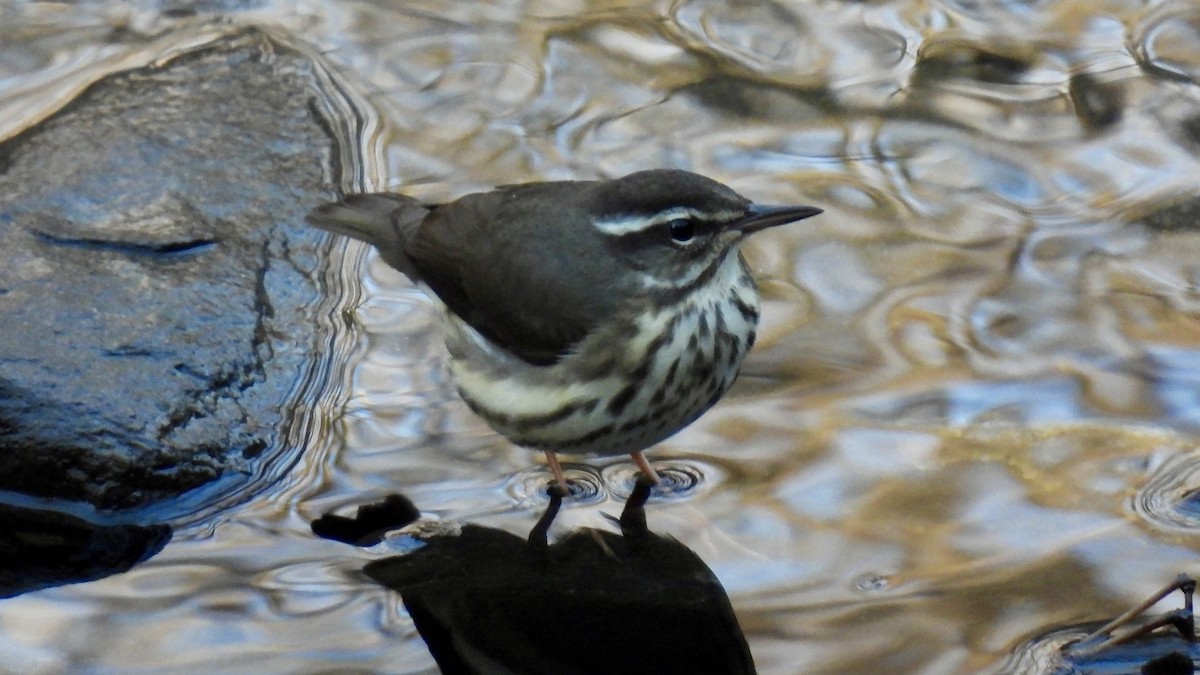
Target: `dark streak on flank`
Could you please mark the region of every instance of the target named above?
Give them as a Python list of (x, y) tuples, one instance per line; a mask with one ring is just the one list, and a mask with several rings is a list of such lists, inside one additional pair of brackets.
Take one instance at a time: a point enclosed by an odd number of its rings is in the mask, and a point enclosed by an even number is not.
[(736, 363), (741, 356), (740, 341), (736, 335), (731, 333), (724, 335), (729, 351), (729, 359), (730, 363)]
[(673, 383), (678, 372), (681, 359), (677, 356), (673, 361), (666, 374), (664, 381), (664, 385)]
[(658, 387), (649, 400), (649, 404), (652, 406), (660, 405), (665, 399), (667, 388), (665, 382), (662, 386)]
[(731, 296), (733, 306), (741, 315), (746, 321), (752, 325), (757, 322), (759, 315), (757, 310), (735, 293)]
[(527, 431), (533, 428), (551, 425), (567, 418), (576, 413), (584, 410), (586, 406), (595, 407), (599, 402), (593, 399), (585, 402), (574, 401), (567, 403), (552, 411), (541, 415), (523, 416), (516, 416), (498, 412), (487, 407), (460, 391), (460, 395), (474, 413), (488, 421), (497, 425), (514, 427), (522, 431)]
[(615, 424), (606, 424), (578, 438), (563, 444), (566, 447), (581, 446), (613, 433), (615, 430)]
[(625, 386), (616, 396), (614, 396), (610, 401), (607, 408), (610, 415), (615, 416), (619, 416), (632, 401), (638, 391), (639, 382)]

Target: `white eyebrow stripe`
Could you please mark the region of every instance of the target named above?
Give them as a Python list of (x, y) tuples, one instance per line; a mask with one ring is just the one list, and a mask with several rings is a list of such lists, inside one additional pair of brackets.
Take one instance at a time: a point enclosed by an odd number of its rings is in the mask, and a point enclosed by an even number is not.
[(683, 218), (728, 221), (732, 221), (744, 216), (744, 213), (737, 211), (725, 211), (714, 213), (704, 213), (688, 207), (675, 207), (661, 212), (649, 218), (643, 216), (631, 215), (597, 219), (593, 223), (595, 227), (610, 236), (621, 236), (646, 230), (673, 220)]

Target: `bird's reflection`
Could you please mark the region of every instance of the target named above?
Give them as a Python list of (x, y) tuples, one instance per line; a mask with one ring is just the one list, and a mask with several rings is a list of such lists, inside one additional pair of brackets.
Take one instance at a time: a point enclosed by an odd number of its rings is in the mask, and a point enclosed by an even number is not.
[[(379, 583), (397, 591), (443, 673), (754, 673), (754, 663), (725, 591), (712, 572), (695, 553), (676, 540), (649, 531), (644, 510), (651, 484), (640, 479), (619, 518), (620, 534), (585, 527), (551, 544), (546, 537), (563, 499), (552, 487), (550, 504), (526, 540), (501, 530), (467, 524), (454, 535), (422, 536), (425, 545), (411, 553), (368, 563), (364, 572)], [(418, 514), (409, 501), (395, 495), (381, 505), (361, 509), (355, 519), (327, 515), (313, 523), (314, 533), (329, 538), (369, 545), (380, 540), (381, 531), (414, 522)], [(384, 522), (394, 515), (404, 522)]]

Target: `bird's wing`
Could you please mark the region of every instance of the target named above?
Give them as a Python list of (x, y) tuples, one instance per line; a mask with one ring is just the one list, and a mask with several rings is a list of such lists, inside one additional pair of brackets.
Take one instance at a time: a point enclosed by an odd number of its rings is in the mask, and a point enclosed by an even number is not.
[(532, 188), (520, 186), (467, 197), (433, 209), (405, 250), (425, 281), (453, 312), (498, 346), (530, 363), (541, 365), (556, 362), (589, 333), (602, 318), (613, 311), (616, 300), (606, 287), (615, 275), (604, 260), (594, 260), (596, 251), (582, 239), (592, 233), (592, 226), (573, 221), (568, 189), (560, 202), (529, 198), (531, 189), (545, 189), (544, 185)]
[(587, 238), (599, 236), (571, 205), (572, 194), (587, 184), (581, 183), (547, 183), (502, 187), (492, 192), (470, 195), (445, 205), (429, 206), (405, 196), (388, 193), (354, 195), (314, 210), (307, 218), (313, 225), (367, 242), (378, 249), (384, 261), (415, 281), (424, 282), (452, 312), (500, 347), (527, 362), (539, 365), (555, 363), (590, 332), (601, 319), (614, 313), (619, 298), (610, 289), (617, 274), (608, 258), (595, 255), (604, 244)]

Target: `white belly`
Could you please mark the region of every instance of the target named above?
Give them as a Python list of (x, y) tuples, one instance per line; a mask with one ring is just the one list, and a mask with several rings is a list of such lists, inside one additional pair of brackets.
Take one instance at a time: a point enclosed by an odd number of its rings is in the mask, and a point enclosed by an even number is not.
[(454, 316), (447, 341), (451, 354), (451, 370), (463, 398), (492, 428), (516, 444), (546, 451), (606, 455), (640, 452), (690, 424), (717, 401), (733, 383), (743, 359), (753, 343), (758, 313), (758, 295), (739, 254), (731, 252), (711, 280), (686, 296), (684, 307), (643, 308), (634, 316), (582, 341), (577, 350), (551, 366), (534, 366), (507, 354)]

